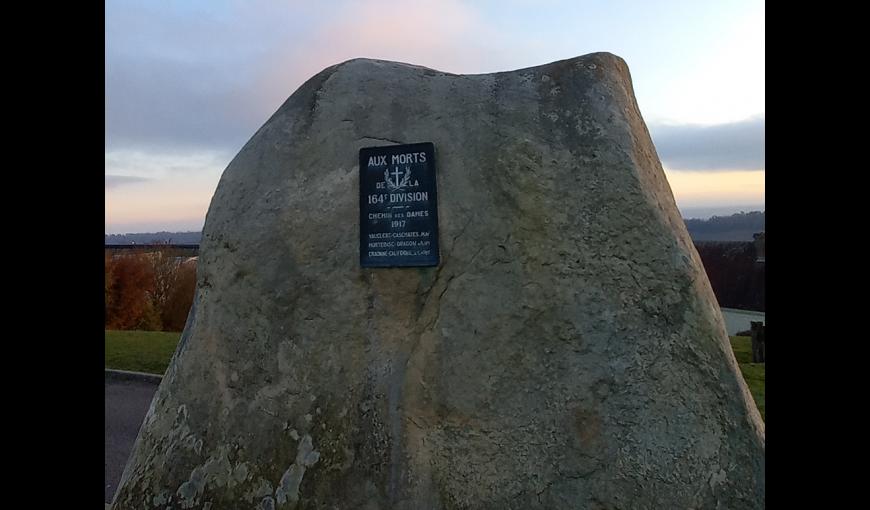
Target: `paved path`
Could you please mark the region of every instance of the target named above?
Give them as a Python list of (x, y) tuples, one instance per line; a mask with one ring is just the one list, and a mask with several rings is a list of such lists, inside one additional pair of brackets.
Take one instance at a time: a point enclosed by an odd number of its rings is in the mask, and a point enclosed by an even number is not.
[(105, 381), (105, 502), (110, 503), (119, 482), (129, 455), (159, 382), (142, 378), (124, 377), (107, 371)]

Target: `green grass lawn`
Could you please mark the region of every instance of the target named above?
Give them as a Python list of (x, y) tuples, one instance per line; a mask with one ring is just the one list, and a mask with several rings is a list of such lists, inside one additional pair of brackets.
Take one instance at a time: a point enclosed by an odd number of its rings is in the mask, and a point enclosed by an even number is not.
[[(181, 333), (136, 331), (115, 331), (105, 330), (105, 368), (160, 374), (164, 373), (180, 339)], [(765, 365), (761, 363), (751, 363), (751, 338), (743, 336), (733, 336), (731, 340), (732, 347), (744, 378), (763, 418), (764, 418), (765, 390)]]
[(162, 375), (165, 371), (181, 337), (181, 333), (169, 332), (129, 331), (119, 331), (105, 330), (105, 368), (142, 372)]
[(733, 336), (731, 339), (732, 348), (744, 378), (748, 386), (763, 419), (765, 416), (765, 363), (751, 363), (751, 337), (745, 336)]

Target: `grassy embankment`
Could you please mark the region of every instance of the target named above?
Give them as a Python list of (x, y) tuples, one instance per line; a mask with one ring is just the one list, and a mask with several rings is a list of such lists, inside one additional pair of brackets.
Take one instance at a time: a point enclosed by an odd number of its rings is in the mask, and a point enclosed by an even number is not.
[[(105, 330), (105, 368), (160, 374), (164, 373), (175, 350), (181, 334), (168, 332), (122, 331)], [(751, 337), (731, 336), (732, 347), (741, 370), (761, 414), (764, 419), (765, 389), (765, 365), (761, 363), (751, 363)]]
[(171, 332), (129, 331), (119, 331), (105, 330), (105, 368), (157, 374), (163, 374), (167, 367), (180, 339), (181, 333)]
[(731, 339), (732, 348), (741, 371), (753, 397), (762, 417), (765, 417), (765, 363), (751, 363), (751, 337), (745, 336), (732, 336)]

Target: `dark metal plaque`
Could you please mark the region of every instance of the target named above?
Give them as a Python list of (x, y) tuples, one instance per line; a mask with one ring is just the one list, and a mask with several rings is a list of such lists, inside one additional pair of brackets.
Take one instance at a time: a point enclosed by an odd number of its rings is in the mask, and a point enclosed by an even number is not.
[(362, 267), (396, 267), (437, 266), (440, 260), (438, 234), (437, 193), (434, 152), (434, 144), (423, 143), (364, 148), (360, 150), (360, 262)]

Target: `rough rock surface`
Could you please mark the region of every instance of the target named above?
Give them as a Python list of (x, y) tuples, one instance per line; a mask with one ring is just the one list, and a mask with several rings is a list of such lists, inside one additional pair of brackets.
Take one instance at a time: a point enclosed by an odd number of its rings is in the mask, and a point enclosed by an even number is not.
[[(764, 427), (736, 366), (716, 301), (678, 210), (637, 105), (625, 62), (612, 54), (598, 53), (527, 69), (486, 75), (455, 75), (407, 64), (359, 59), (332, 66), (304, 83), (251, 139), (225, 170), (210, 206), (203, 234), (195, 303), (179, 347), (143, 425), (113, 508), (408, 509), (561, 509), (762, 508), (764, 496)], [(361, 269), (358, 264), (358, 151), (363, 146), (434, 141), (437, 153), (442, 264), (438, 268)]]

